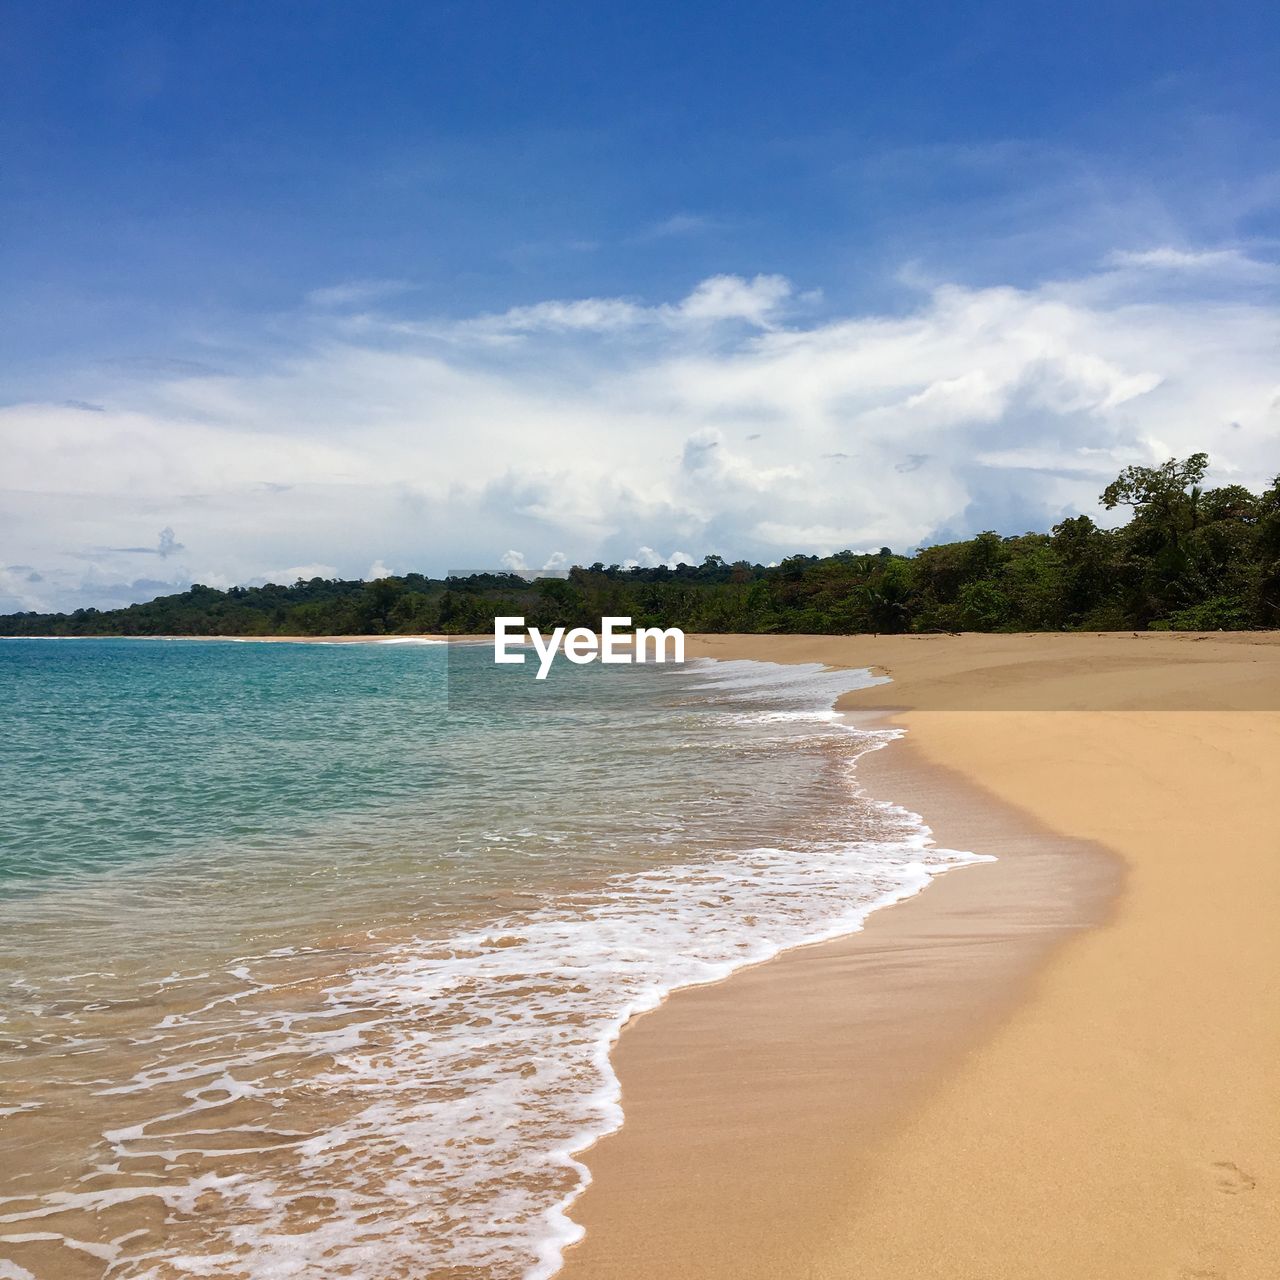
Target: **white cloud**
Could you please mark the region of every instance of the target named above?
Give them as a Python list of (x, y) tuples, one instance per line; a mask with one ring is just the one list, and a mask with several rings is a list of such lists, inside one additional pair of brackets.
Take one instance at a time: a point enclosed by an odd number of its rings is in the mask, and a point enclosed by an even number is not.
[[(299, 580), (308, 581), (314, 578), (330, 579), (339, 576), (337, 568), (332, 564), (311, 562), (268, 571), (257, 575), (248, 580), (249, 585), (264, 585), (270, 583), (289, 585)], [(233, 584), (237, 579), (207, 577), (202, 580), (208, 585), (225, 587)]]
[(1235, 248), (1212, 250), (1184, 250), (1169, 246), (1158, 246), (1149, 249), (1136, 251), (1114, 251), (1107, 259), (1113, 266), (1168, 271), (1220, 272), (1225, 271), (1255, 275), (1274, 274), (1274, 265), (1250, 257)]
[(758, 275), (750, 280), (730, 275), (719, 275), (703, 281), (678, 305), (677, 314), (683, 319), (701, 321), (741, 320), (762, 328), (771, 327), (778, 309), (793, 293), (792, 285), (786, 278), (776, 275)]
[(706, 215), (686, 213), (677, 213), (646, 228), (636, 239), (641, 240), (656, 240), (683, 237), (720, 229), (725, 225), (721, 220)]
[(575, 300), (555, 300), (512, 308), (500, 314), (483, 316), (450, 327), (396, 324), (397, 329), (422, 336), (499, 338), (547, 332), (582, 331), (608, 333), (642, 328), (683, 329), (735, 320), (764, 330), (775, 326), (781, 306), (794, 294), (790, 282), (778, 275), (758, 275), (750, 279), (732, 275), (718, 275), (702, 281), (678, 303), (649, 306), (624, 298), (591, 298)]
[(353, 306), (366, 306), (395, 295), (411, 291), (414, 287), (409, 281), (390, 279), (357, 279), (311, 290), (306, 296), (307, 303), (318, 308), (341, 308)]
[(623, 299), (593, 299), (571, 301), (549, 301), (529, 306), (515, 307), (497, 316), (485, 317), (471, 323), (470, 328), (480, 332), (508, 333), (531, 332), (539, 330), (591, 330), (603, 332), (631, 327), (648, 319), (651, 313), (645, 308)]
[[(294, 355), (224, 374), (160, 367), (86, 388), (99, 413), (55, 401), (0, 407), (0, 526), (8, 561), (30, 566), (35, 579), (8, 570), (0, 588), (7, 609), (117, 602), (199, 581), (215, 584), (321, 576), (371, 576), (387, 566), (441, 573), (452, 567), (606, 561), (679, 564), (715, 551), (731, 558), (911, 545), (984, 527), (1043, 528), (1070, 511), (1095, 509), (1096, 494), (1121, 465), (1208, 448), (1219, 477), (1259, 485), (1274, 473), (1280, 421), (1280, 304), (1219, 272), (1210, 293), (1162, 288), (1163, 272), (1112, 263), (1093, 275), (1026, 288), (937, 286), (900, 311), (803, 323), (787, 311), (797, 295), (779, 276), (713, 277), (674, 302), (646, 306), (622, 298), (548, 302), (480, 319), (409, 324), (310, 319)], [(164, 582), (138, 579), (133, 549), (163, 548)]]
[(629, 557), (620, 562), (622, 567), (629, 568), (637, 567), (644, 568), (664, 567), (673, 569), (681, 565), (691, 565), (696, 562), (688, 553), (678, 550), (665, 557), (651, 547), (642, 545), (634, 557)]
[(38, 589), (44, 576), (36, 574), (34, 582), (31, 570), (24, 566), (0, 566), (0, 610), (11, 612), (40, 611), (45, 605), (45, 592)]

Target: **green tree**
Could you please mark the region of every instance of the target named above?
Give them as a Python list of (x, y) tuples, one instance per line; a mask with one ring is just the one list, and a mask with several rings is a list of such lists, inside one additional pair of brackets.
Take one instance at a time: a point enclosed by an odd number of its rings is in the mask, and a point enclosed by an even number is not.
[(1202, 452), (1193, 454), (1185, 460), (1170, 459), (1158, 467), (1128, 466), (1104, 490), (1099, 499), (1108, 511), (1122, 504), (1130, 506), (1135, 514), (1135, 522), (1141, 521), (1160, 531), (1167, 541), (1177, 545), (1182, 535), (1194, 528), (1197, 522), (1201, 483), (1208, 468), (1208, 455)]

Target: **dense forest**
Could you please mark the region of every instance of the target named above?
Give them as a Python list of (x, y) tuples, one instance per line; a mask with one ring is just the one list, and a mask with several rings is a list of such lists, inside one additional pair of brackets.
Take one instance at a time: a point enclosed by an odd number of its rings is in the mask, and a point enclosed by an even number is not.
[(489, 574), (433, 579), (415, 573), (368, 582), (320, 579), (223, 591), (205, 586), (122, 609), (54, 614), (22, 613), (0, 617), (0, 635), (305, 635), (490, 632), (494, 615), (523, 615), (531, 626), (597, 625), (602, 615), (630, 615), (636, 625), (679, 626), (689, 631), (820, 633), (1079, 630), (1229, 630), (1280, 627), (1280, 476), (1259, 496), (1238, 485), (1203, 489), (1208, 456), (1199, 454), (1156, 467), (1128, 467), (1100, 496), (1105, 509), (1129, 508), (1127, 524), (1103, 530), (1086, 514), (1065, 519), (1049, 532), (1003, 537), (991, 532), (899, 556), (886, 547), (873, 554), (845, 551), (828, 557), (794, 556), (770, 567), (708, 556), (702, 564), (672, 568), (574, 567), (565, 579)]

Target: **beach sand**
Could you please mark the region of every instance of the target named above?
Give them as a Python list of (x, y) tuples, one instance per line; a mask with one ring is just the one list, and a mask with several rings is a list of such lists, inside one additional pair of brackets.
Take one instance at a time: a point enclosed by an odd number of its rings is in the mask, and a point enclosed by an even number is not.
[(858, 936), (792, 952), (716, 986), (683, 991), (627, 1028), (615, 1051), (626, 1125), (585, 1155), (595, 1180), (571, 1212), (588, 1230), (561, 1273), (570, 1280), (754, 1280), (1161, 1277), (1274, 1279), (1280, 1271), (1280, 826), (1272, 797), (1280, 769), (1280, 636), (1119, 635), (691, 638), (689, 654), (881, 668), (893, 682), (843, 699), (844, 710), (891, 716), (909, 735), (859, 765), (867, 790), (923, 812), (942, 844), (998, 854), (999, 861), (950, 872), (909, 902), (876, 913)]

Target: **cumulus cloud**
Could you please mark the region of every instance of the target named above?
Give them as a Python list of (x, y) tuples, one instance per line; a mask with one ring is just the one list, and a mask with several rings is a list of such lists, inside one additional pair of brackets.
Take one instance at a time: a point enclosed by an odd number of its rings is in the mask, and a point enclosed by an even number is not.
[(566, 576), (571, 565), (570, 559), (562, 552), (558, 551), (551, 554), (540, 569), (529, 565), (523, 553), (517, 550), (508, 550), (498, 559), (501, 568), (511, 573), (518, 574), (530, 580), (534, 580), (542, 576)]
[[(387, 566), (441, 573), (456, 565), (554, 568), (569, 562), (683, 563), (711, 553), (771, 561), (790, 553), (911, 546), (988, 527), (1014, 533), (1086, 509), (1120, 466), (1208, 448), (1218, 479), (1260, 485), (1275, 472), (1280, 393), (1273, 355), (1280, 340), (1280, 308), (1233, 259), (1172, 272), (1114, 257), (1092, 274), (1026, 288), (932, 285), (887, 313), (804, 318), (804, 299), (780, 276), (715, 276), (668, 303), (606, 298), (544, 302), (487, 317), (414, 320), (310, 316), (291, 353), (238, 369), (229, 355), (221, 372), (157, 364), (88, 388), (99, 413), (51, 399), (0, 408), (0, 518), (8, 557), (39, 573), (35, 580), (9, 572), (0, 587), (11, 608), (110, 604), (139, 591), (132, 556), (150, 554), (166, 564), (166, 590), (193, 580), (217, 585), (316, 576), (375, 576)], [(167, 530), (153, 546), (139, 542), (145, 528)]]
[(682, 319), (697, 321), (741, 320), (762, 328), (772, 327), (776, 313), (793, 292), (791, 283), (780, 275), (758, 275), (750, 280), (730, 275), (719, 275), (702, 282), (678, 306), (675, 313)]
[(628, 557), (620, 563), (626, 568), (652, 568), (663, 567), (674, 569), (682, 565), (691, 565), (695, 563), (694, 558), (684, 551), (676, 550), (665, 556), (651, 547), (642, 546), (635, 557)]
[[(314, 578), (330, 579), (340, 576), (335, 565), (318, 562), (310, 562), (267, 571), (253, 576), (247, 580), (246, 585), (260, 586), (269, 584), (288, 585), (300, 580), (309, 581)], [(236, 584), (236, 579), (228, 578), (224, 575), (211, 575), (200, 579), (207, 585), (223, 588)]]

